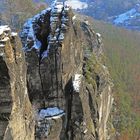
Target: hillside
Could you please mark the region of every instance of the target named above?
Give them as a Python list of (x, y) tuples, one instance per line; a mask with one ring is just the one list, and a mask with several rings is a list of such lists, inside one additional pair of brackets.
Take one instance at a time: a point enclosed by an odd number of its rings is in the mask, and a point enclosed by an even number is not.
[(23, 23), (28, 19), (26, 18), (29, 18), (36, 14), (47, 6), (47, 5), (42, 2), (38, 3), (35, 3), (31, 0), (21, 0), (23, 1), (19, 0), (0, 0), (0, 25), (5, 25), (5, 24), (10, 26), (10, 27), (16, 31), (18, 31), (23, 27)]
[[(71, 6), (72, 8), (81, 13), (95, 18), (95, 19), (102, 20), (106, 21), (113, 24), (117, 26), (121, 26), (128, 29), (135, 30), (140, 30), (140, 24), (139, 26), (140, 18), (140, 1), (138, 0), (105, 0), (107, 1), (101, 0), (80, 0), (66, 0), (65, 2)], [(43, 1), (49, 4), (52, 2), (49, 0), (33, 0), (38, 3)], [(63, 1), (64, 3), (64, 0), (57, 0), (59, 1)]]
[(134, 140), (140, 138), (140, 103), (140, 72), (140, 54), (139, 56), (140, 49), (140, 45), (139, 47), (140, 41), (140, 33), (138, 32), (133, 32), (125, 30), (121, 28), (118, 28), (108, 24), (94, 20), (93, 24), (93, 28), (98, 32), (102, 34), (104, 46), (104, 50), (106, 54), (106, 58), (111, 75), (114, 81), (115, 88), (114, 92), (116, 103), (114, 106), (117, 110), (113, 112), (116, 117), (114, 121), (115, 126), (121, 134), (122, 134), (120, 139), (122, 140), (126, 140), (126, 139), (130, 140)]

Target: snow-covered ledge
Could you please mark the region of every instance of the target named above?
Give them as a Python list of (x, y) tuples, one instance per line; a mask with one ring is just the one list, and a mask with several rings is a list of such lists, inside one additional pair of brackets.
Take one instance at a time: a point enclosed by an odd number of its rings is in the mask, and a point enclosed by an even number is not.
[(4, 56), (5, 52), (5, 46), (6, 42), (12, 38), (14, 38), (19, 35), (15, 32), (11, 32), (11, 28), (7, 25), (1, 25), (0, 28), (0, 55), (1, 57)]
[(1, 35), (5, 32), (10, 32), (11, 30), (9, 26), (7, 25), (3, 25), (1, 26), (0, 27), (0, 35)]
[[(40, 140), (40, 136), (44, 136), (48, 137), (48, 136), (50, 133), (52, 126), (55, 127), (56, 127), (56, 123), (57, 125), (61, 119), (65, 114), (64, 110), (60, 109), (57, 107), (47, 107), (49, 108), (40, 109), (36, 117), (37, 117), (36, 120), (37, 118), (36, 122), (37, 120), (36, 127), (36, 137), (37, 135)], [(58, 130), (59, 132), (59, 127)]]
[(39, 111), (38, 118), (40, 120), (46, 119), (47, 120), (54, 119), (58, 119), (62, 117), (64, 114), (65, 116), (65, 114), (64, 110), (60, 109), (57, 107), (49, 107), (51, 108), (42, 109)]
[(17, 36), (18, 34), (15, 32), (11, 32), (11, 28), (7, 25), (1, 25), (0, 28), (0, 38), (2, 41), (7, 39), (4, 38), (10, 37), (9, 38), (13, 36)]

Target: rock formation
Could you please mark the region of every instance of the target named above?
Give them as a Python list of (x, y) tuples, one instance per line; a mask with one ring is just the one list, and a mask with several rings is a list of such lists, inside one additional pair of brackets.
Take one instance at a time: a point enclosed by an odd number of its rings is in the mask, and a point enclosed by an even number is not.
[[(109, 139), (107, 122), (108, 120), (113, 100), (111, 92), (112, 84), (107, 68), (103, 63), (102, 58), (103, 60), (102, 44), (101, 35), (93, 31), (88, 21), (81, 19), (73, 14), (71, 8), (63, 3), (56, 2), (52, 7), (45, 10), (27, 21), (24, 25), (23, 30), (20, 35), (22, 40), (23, 48), (25, 55), (25, 61), (21, 48), (20, 41), (15, 33), (6, 33), (6, 38), (10, 38), (3, 42), (1, 37), (1, 45), (3, 50), (0, 54), (1, 65), (0, 70), (3, 80), (0, 80), (3, 84), (0, 90), (0, 96), (3, 96), (4, 100), (0, 102), (3, 106), (4, 111), (8, 109), (8, 118), (5, 122), (1, 116), (1, 122), (7, 124), (7, 128), (0, 127), (2, 130), (1, 139), (4, 135), (5, 140), (16, 139), (22, 138), (20, 139), (30, 140), (34, 139), (39, 140), (104, 140)], [(26, 72), (25, 62), (27, 66), (27, 75)], [(17, 125), (20, 129), (16, 129)], [(9, 135), (12, 138), (8, 138)]]
[(34, 125), (33, 114), (32, 115), (31, 105), (29, 101), (27, 89), (26, 78), (26, 71), (24, 55), (22, 49), (21, 41), (20, 40), (17, 34), (18, 33), (11, 32), (11, 29), (7, 26), (0, 26), (0, 139), (3, 140), (13, 140), (11, 139), (18, 140), (32, 140), (34, 137), (34, 128), (33, 130)]

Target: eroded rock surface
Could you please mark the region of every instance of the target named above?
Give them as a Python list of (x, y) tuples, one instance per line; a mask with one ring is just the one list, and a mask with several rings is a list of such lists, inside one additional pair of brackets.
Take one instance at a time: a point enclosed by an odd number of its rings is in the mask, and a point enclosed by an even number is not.
[(11, 29), (7, 26), (0, 26), (0, 140), (13, 140), (11, 139), (18, 140), (32, 140), (34, 137), (34, 130), (33, 128), (34, 124), (32, 111), (28, 96), (26, 80), (26, 72), (25, 61), (24, 56), (22, 50), (22, 46), (19, 38), (17, 34), (18, 33), (11, 32)]
[[(103, 56), (101, 35), (93, 31), (88, 22), (83, 19), (82, 20), (73, 14), (69, 6), (65, 5), (62, 3), (55, 3), (53, 7), (45, 10), (25, 23), (21, 36), (26, 56), (27, 68), (27, 76), (29, 96), (36, 111), (36, 139), (57, 140), (61, 139), (62, 140), (104, 140), (108, 138), (107, 129), (108, 128), (107, 123), (113, 100), (111, 92), (112, 84), (107, 68), (102, 63)], [(47, 112), (50, 109), (56, 108), (64, 111), (62, 116), (60, 112), (53, 115), (47, 115), (51, 112)], [(40, 121), (38, 118), (42, 110), (46, 110), (46, 114)]]

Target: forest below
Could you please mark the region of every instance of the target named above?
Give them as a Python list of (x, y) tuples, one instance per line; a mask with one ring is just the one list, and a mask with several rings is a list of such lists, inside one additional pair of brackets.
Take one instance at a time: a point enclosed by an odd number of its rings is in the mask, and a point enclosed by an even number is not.
[(113, 112), (114, 116), (115, 116), (113, 120), (114, 124), (114, 125), (117, 130), (122, 135), (117, 139), (122, 140), (138, 140), (140, 137), (140, 85), (140, 72), (139, 74), (140, 66), (140, 54), (139, 56), (140, 48), (139, 46), (140, 42), (140, 32), (129, 31), (122, 28), (118, 28), (108, 24), (94, 20), (93, 25), (94, 30), (102, 34), (103, 41), (104, 45), (104, 51), (106, 55), (106, 60), (109, 70), (114, 82), (114, 92), (115, 102)]

